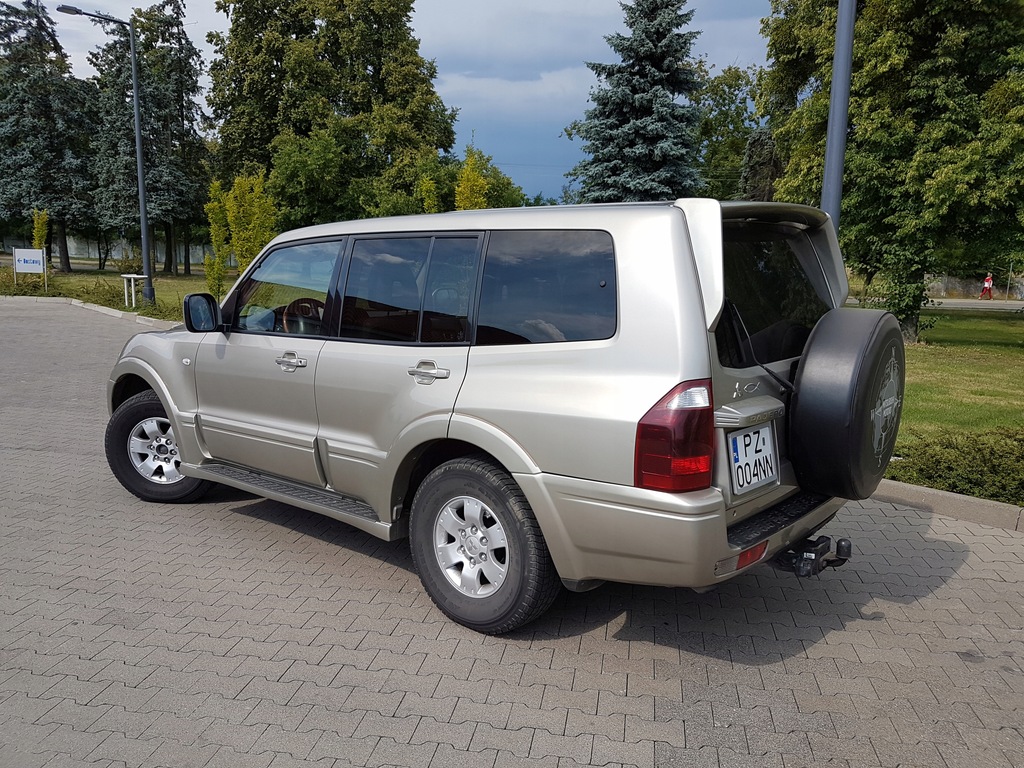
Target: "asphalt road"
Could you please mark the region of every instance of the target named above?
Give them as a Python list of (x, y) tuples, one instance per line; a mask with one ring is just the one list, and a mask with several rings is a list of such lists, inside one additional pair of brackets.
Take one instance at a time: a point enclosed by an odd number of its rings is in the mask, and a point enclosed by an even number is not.
[(543, 619), (508, 637), (482, 637), (447, 621), (422, 593), (404, 543), (386, 544), (329, 519), (225, 489), (194, 505), (146, 505), (124, 491), (110, 475), (102, 454), (105, 378), (122, 344), (140, 325), (70, 304), (0, 299), (0, 767), (115, 766), (220, 767), (385, 766), (569, 768), (575, 766), (687, 766), (1024, 767), (1024, 533), (972, 523), (880, 500), (848, 504), (826, 532), (853, 537), (856, 557), (845, 567), (806, 581), (762, 566), (712, 592), (609, 585), (583, 595), (565, 595)]

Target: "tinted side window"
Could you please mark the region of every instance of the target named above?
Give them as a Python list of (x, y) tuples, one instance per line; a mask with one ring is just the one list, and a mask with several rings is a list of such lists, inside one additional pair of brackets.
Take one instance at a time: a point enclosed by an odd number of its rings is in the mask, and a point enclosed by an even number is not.
[(467, 343), (469, 338), (469, 310), (476, 283), (479, 237), (474, 235), (375, 238), (357, 240), (354, 244), (343, 304), (342, 337), (382, 341), (437, 343)]
[(731, 368), (755, 365), (754, 356), (762, 364), (799, 356), (817, 320), (830, 308), (818, 294), (804, 269), (818, 267), (810, 245), (803, 234), (779, 231), (776, 227), (739, 224), (725, 226), (723, 233), (723, 249), (726, 304), (716, 332), (720, 361)]
[(615, 261), (611, 236), (602, 231), (574, 230), (570, 231), (504, 231), (491, 233), (485, 260), (476, 343), (483, 345), (515, 344), (608, 339), (615, 333), (617, 316)]
[(411, 342), (417, 339), (423, 284), (421, 279), (429, 256), (431, 237), (359, 239), (354, 243), (342, 310), (342, 337), (386, 341)]
[(478, 238), (436, 238), (431, 251), (425, 291), (421, 338), (424, 343), (468, 342), (469, 312), (470, 300), (476, 285)]
[(327, 293), (339, 258), (341, 247), (339, 242), (302, 243), (276, 249), (265, 256), (239, 289), (235, 303), (233, 328), (241, 331), (274, 332), (301, 335), (318, 335), (326, 331), (322, 324)]

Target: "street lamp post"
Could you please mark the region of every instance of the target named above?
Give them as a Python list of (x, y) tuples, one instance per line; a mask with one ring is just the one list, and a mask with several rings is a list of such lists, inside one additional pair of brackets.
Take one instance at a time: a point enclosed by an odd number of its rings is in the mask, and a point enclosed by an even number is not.
[(136, 36), (133, 22), (122, 20), (106, 14), (86, 12), (74, 6), (60, 5), (55, 10), (65, 14), (89, 17), (126, 26), (129, 31), (133, 94), (134, 119), (140, 216), (143, 276), (142, 298), (144, 303), (155, 303), (155, 293), (152, 280), (148, 219), (147, 213), (141, 126), (140, 93), (136, 44)]
[(831, 85), (821, 208), (831, 215), (837, 232), (839, 227), (843, 175), (848, 125), (848, 116), (851, 81), (853, 37), (857, 11), (855, 0), (839, 0), (832, 79)]

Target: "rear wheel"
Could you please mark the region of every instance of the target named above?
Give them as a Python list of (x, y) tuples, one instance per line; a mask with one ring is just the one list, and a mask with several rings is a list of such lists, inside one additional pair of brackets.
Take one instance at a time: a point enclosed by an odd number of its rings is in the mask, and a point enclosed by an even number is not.
[(105, 450), (108, 463), (114, 475), (126, 489), (143, 500), (157, 502), (188, 502), (199, 498), (212, 484), (207, 481), (185, 476), (180, 471), (181, 460), (172, 424), (167, 418), (160, 400), (153, 391), (147, 390), (128, 399), (115, 410), (108, 424), (105, 435)]
[(522, 492), (508, 473), (484, 459), (464, 458), (445, 463), (431, 472), (419, 487), (413, 501), (410, 525), (411, 554), (425, 589), (439, 609), (455, 621), (480, 632), (495, 634), (511, 631), (535, 619), (549, 607), (562, 588), (538, 524)]

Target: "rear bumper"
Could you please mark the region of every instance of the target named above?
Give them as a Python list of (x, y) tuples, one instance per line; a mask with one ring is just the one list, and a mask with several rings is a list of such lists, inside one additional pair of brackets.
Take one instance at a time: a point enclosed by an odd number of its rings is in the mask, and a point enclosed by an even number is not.
[(742, 550), (766, 540), (769, 544), (759, 562), (763, 562), (823, 526), (845, 502), (841, 499), (797, 493), (731, 528), (726, 525), (726, 511), (721, 494), (716, 489), (682, 494), (670, 494), (558, 476), (540, 474), (515, 476), (537, 516), (561, 579), (567, 582), (609, 581), (666, 586), (700, 588), (712, 586), (747, 570), (735, 570), (735, 560)]

